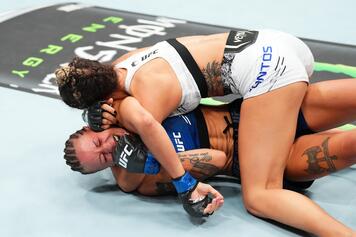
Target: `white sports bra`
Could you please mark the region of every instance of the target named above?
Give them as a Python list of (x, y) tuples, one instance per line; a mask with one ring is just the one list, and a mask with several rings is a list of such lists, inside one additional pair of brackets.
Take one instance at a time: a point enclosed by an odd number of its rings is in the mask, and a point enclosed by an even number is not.
[[(199, 104), (202, 96), (206, 97), (207, 92), (205, 79), (202, 74), (194, 77), (192, 74), (196, 74), (197, 69), (201, 73), (199, 68), (187, 49), (175, 39), (160, 42), (149, 48), (134, 55), (115, 65), (115, 68), (123, 68), (127, 70), (127, 74), (125, 80), (125, 91), (131, 95), (130, 85), (134, 75), (138, 69), (146, 63), (156, 58), (162, 58), (167, 61), (174, 71), (179, 81), (182, 91), (182, 97), (178, 108), (169, 115), (171, 116), (180, 115), (194, 110)], [(195, 64), (193, 71), (191, 64)], [(190, 61), (185, 60), (190, 56)], [(193, 78), (199, 77), (201, 78), (198, 80)], [(187, 58), (186, 52), (189, 54)], [(191, 62), (192, 59), (194, 63)], [(186, 65), (187, 62), (188, 68)]]

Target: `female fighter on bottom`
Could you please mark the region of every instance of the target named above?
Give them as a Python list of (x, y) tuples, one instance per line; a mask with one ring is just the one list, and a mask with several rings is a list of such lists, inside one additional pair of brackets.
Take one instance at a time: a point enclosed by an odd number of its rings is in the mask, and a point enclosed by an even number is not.
[[(296, 137), (289, 153), (285, 170), (284, 182), (295, 188), (305, 188), (311, 185), (313, 180), (356, 164), (356, 130), (344, 131), (333, 128), (346, 123), (356, 121), (356, 80), (351, 79), (326, 81), (310, 85), (301, 107), (301, 112), (299, 116)], [(179, 154), (181, 161), (186, 169), (201, 180), (215, 174), (227, 174), (240, 178), (239, 174), (236, 144), (242, 138), (234, 139), (238, 125), (238, 102), (228, 107), (208, 107), (200, 106), (203, 117), (199, 117), (199, 113), (190, 113), (183, 116), (169, 118), (164, 121), (163, 125), (177, 150), (181, 150), (180, 144), (184, 144), (187, 151)], [(97, 134), (88, 129), (73, 134), (66, 143), (65, 156), (67, 163), (75, 170), (85, 173), (90, 173), (111, 167), (118, 184), (122, 189), (129, 192), (136, 190), (143, 195), (155, 195), (164, 194), (174, 191), (167, 173), (163, 170), (157, 175), (149, 175), (128, 173), (125, 169), (115, 166), (111, 155), (116, 146), (112, 135), (121, 136), (126, 133), (122, 128), (110, 128)], [(355, 232), (331, 217), (314, 203), (317, 209), (298, 214), (300, 219), (305, 221), (312, 233), (322, 236), (355, 236)], [(111, 118), (104, 112), (105, 116), (114, 122), (116, 118)], [(178, 133), (180, 137), (180, 143), (175, 142)], [(103, 109), (111, 109), (106, 105), (102, 105)], [(207, 134), (204, 135), (204, 128), (206, 124)], [(308, 198), (299, 194), (303, 198), (311, 202)], [(204, 136), (210, 137), (207, 142)], [(297, 209), (304, 209), (298, 205)], [(208, 150), (209, 145), (213, 150)], [(288, 202), (293, 203), (293, 198)], [(110, 122), (104, 120), (104, 124)], [(97, 148), (92, 145), (98, 144)]]
[[(241, 109), (239, 136), (243, 140), (239, 144), (239, 150), (244, 202), (248, 209), (258, 215), (301, 228), (308, 228), (297, 216), (288, 218), (296, 206), (305, 206), (306, 210), (315, 209), (313, 205), (298, 196), (282, 189), (283, 174), (288, 154), (294, 138), (297, 117), (313, 68), (313, 55), (307, 46), (300, 40), (289, 34), (272, 30), (233, 30), (227, 33), (183, 37), (160, 42), (151, 47), (132, 51), (115, 60), (112, 65), (105, 65), (98, 62), (76, 58), (72, 62), (56, 71), (57, 81), (61, 97), (67, 105), (77, 108), (87, 108), (97, 101), (112, 98), (116, 101), (117, 118), (122, 125), (131, 132), (138, 134), (144, 143), (172, 178), (186, 211), (194, 215), (208, 214), (213, 211), (206, 194), (212, 193), (214, 197), (212, 201), (223, 205), (223, 197), (210, 186), (199, 183), (184, 170), (166, 133), (161, 125), (162, 121), (169, 116), (179, 115), (193, 110), (200, 104), (200, 99), (204, 97), (234, 94), (244, 99)], [(199, 205), (206, 206), (204, 212), (198, 211), (193, 207)], [(280, 206), (271, 212), (270, 206), (279, 202)], [(291, 198), (295, 198), (293, 206), (287, 207)], [(264, 165), (258, 165), (263, 161)], [(268, 203), (261, 200), (269, 200)]]

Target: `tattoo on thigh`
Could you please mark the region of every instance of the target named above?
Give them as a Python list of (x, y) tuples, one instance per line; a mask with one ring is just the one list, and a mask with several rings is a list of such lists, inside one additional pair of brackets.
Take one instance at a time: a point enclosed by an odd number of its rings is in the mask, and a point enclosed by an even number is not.
[[(310, 174), (317, 175), (321, 174), (325, 172), (328, 173), (335, 172), (336, 168), (333, 161), (338, 159), (336, 155), (330, 155), (329, 152), (329, 147), (328, 142), (330, 138), (328, 136), (323, 142), (321, 146), (315, 146), (311, 147), (304, 151), (303, 155), (301, 156), (307, 155), (308, 159), (307, 158), (308, 167), (305, 171)], [(320, 157), (319, 153), (323, 155)], [(323, 166), (319, 165), (321, 164), (325, 164)], [(326, 168), (325, 166), (326, 163)]]
[(221, 64), (216, 61), (214, 61), (208, 63), (205, 68), (201, 69), (207, 83), (208, 89), (208, 95), (210, 96), (223, 95), (223, 85), (221, 79)]

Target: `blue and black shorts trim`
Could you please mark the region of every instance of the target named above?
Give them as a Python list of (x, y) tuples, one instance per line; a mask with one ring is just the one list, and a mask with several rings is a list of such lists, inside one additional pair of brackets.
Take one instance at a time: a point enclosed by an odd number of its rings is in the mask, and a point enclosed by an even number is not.
[[(238, 138), (238, 129), (240, 114), (240, 110), (242, 102), (242, 99), (238, 99), (228, 105), (229, 109), (230, 115), (232, 122), (234, 142), (234, 148), (232, 170), (232, 174), (236, 177), (240, 179), (240, 168), (239, 168), (237, 144)], [(305, 135), (314, 134), (315, 132), (310, 129), (306, 121), (302, 112), (300, 110), (298, 117), (296, 132), (295, 138)], [(313, 183), (314, 181), (295, 182), (290, 180), (284, 179), (283, 186), (288, 189), (295, 190), (301, 190), (309, 188)]]
[(302, 112), (300, 110), (299, 113), (297, 123), (296, 133), (295, 138), (297, 138), (304, 135), (314, 134), (315, 132), (310, 129), (308, 125)]
[(200, 144), (200, 148), (210, 148), (210, 144), (208, 131), (207, 127), (203, 114), (199, 108), (198, 108), (193, 111), (195, 115), (197, 128)]
[[(295, 138), (296, 139), (304, 135), (308, 135), (316, 133), (310, 129), (306, 121), (302, 112), (300, 111), (298, 116), (296, 133)], [(284, 187), (285, 188), (293, 190), (301, 190), (309, 188), (312, 184), (313, 184), (314, 180), (310, 181), (303, 181), (297, 182), (284, 179), (283, 185)]]

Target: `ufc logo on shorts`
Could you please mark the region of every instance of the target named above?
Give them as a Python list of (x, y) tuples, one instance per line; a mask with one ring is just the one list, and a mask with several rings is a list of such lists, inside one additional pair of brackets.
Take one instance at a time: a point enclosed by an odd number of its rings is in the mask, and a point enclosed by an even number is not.
[(182, 140), (180, 139), (182, 138), (180, 132), (177, 133), (173, 132), (174, 141), (176, 145), (177, 149), (177, 151), (181, 152), (186, 150), (185, 149), (185, 148)]
[(127, 168), (128, 158), (126, 157), (128, 157), (132, 154), (133, 150), (134, 149), (130, 149), (129, 145), (125, 145), (123, 152), (121, 152), (119, 160), (119, 165), (123, 167), (123, 168)]

